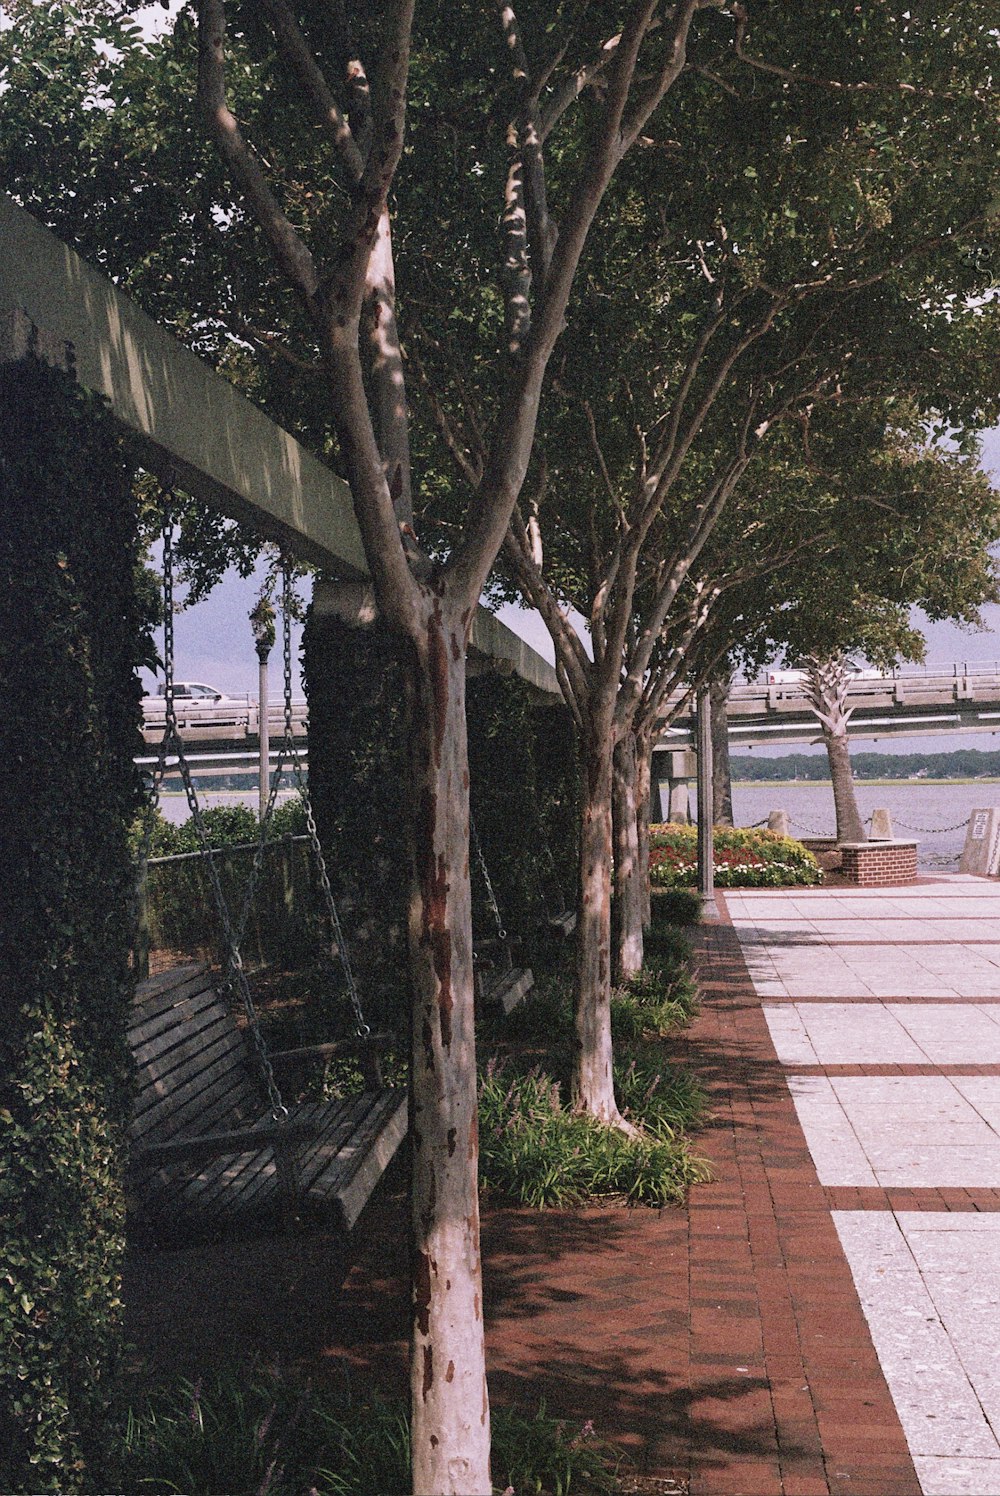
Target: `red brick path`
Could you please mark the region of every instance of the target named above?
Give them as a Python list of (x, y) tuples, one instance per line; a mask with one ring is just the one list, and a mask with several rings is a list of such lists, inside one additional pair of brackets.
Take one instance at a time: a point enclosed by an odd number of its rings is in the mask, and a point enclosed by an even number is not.
[[(486, 1209), (483, 1226), (489, 1377), (494, 1400), (534, 1407), (542, 1396), (550, 1409), (625, 1445), (642, 1472), (690, 1483), (691, 1496), (918, 1496), (919, 1488), (829, 1211), (871, 1204), (867, 1191), (826, 1191), (819, 1185), (732, 928), (723, 923), (703, 931), (705, 1000), (701, 1017), (677, 1045), (677, 1058), (699, 1070), (712, 1096), (713, 1120), (696, 1142), (714, 1164), (716, 1180), (692, 1191), (689, 1210), (593, 1210), (561, 1212)], [(359, 1228), (353, 1266), (331, 1238), (271, 1243), (133, 1257), (127, 1288), (131, 1333), (141, 1356), (193, 1370), (233, 1353), (297, 1361), (323, 1376), (362, 1372), (401, 1392), (405, 1387), (404, 1209), (400, 1191), (374, 1201)]]

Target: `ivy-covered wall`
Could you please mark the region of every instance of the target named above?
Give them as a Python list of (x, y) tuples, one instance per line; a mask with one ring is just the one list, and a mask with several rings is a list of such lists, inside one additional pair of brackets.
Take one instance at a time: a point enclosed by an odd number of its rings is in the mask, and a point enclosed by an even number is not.
[[(531, 947), (547, 914), (572, 904), (575, 891), (576, 812), (576, 752), (568, 713), (560, 706), (538, 706), (530, 688), (516, 676), (489, 672), (472, 677), (466, 685), (472, 815), (505, 928)], [(474, 853), (472, 877), (476, 928), (491, 936), (495, 931), (495, 919), (485, 906), (483, 881)]]
[(381, 629), (356, 630), (311, 608), (303, 635), (303, 674), (309, 706), (309, 790), (332, 886), (369, 1024), (405, 1032), (409, 1011), (406, 933), (408, 848), (407, 763), (405, 680), (396, 642)]
[[(401, 1028), (408, 1016), (406, 913), (409, 826), (405, 678), (397, 643), (382, 629), (357, 630), (313, 609), (304, 633), (304, 669), (310, 716), (310, 791), (364, 999), (378, 1022)], [(546, 913), (574, 896), (576, 847), (576, 758), (571, 721), (560, 706), (535, 706), (530, 689), (517, 677), (488, 673), (469, 679), (467, 694), (472, 809), (505, 928), (531, 948)], [(474, 926), (484, 937), (495, 933), (482, 879), (473, 860)]]
[(105, 410), (77, 390), (70, 376), (30, 361), (0, 368), (0, 782), (0, 1304), (0, 1488), (7, 1493), (100, 1490), (106, 1442), (116, 1432), (109, 1414), (121, 1342), (119, 1285), (123, 1250), (123, 1146), (130, 1099), (130, 1064), (123, 1037), (129, 990), (128, 947), (132, 867), (125, 833), (137, 807), (139, 787), (133, 765), (140, 707), (134, 667), (145, 629), (135, 595), (136, 528), (129, 469)]

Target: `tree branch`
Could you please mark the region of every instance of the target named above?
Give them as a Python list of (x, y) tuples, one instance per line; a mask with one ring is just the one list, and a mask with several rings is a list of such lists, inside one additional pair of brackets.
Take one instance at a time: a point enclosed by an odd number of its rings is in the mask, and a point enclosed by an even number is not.
[(255, 219), (265, 236), (277, 263), (294, 289), (307, 301), (313, 297), (318, 287), (318, 278), (313, 257), (278, 204), (243, 136), (236, 119), (228, 107), (225, 82), (225, 0), (198, 0), (198, 37), (199, 57), (197, 101), (211, 138), (246, 198)]
[(318, 123), (325, 131), (343, 162), (352, 187), (357, 185), (364, 172), (365, 160), (348, 123), (335, 98), (286, 0), (261, 0), (270, 15), (283, 56), (293, 69)]
[(580, 709), (589, 700), (591, 663), (576, 631), (566, 617), (546, 583), (532, 554), (524, 520), (516, 505), (504, 540), (504, 549), (526, 598), (540, 613), (552, 638), (558, 661), (565, 673), (570, 690)]

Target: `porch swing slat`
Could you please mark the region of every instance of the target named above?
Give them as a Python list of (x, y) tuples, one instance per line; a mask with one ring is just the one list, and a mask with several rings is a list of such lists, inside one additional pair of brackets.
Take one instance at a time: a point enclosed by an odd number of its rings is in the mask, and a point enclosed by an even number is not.
[[(206, 969), (188, 965), (175, 970), (171, 979), (157, 976), (152, 994), (139, 984), (131, 1029), (138, 1080), (132, 1131), (133, 1157), (129, 1194), (134, 1214), (154, 1230), (218, 1232), (236, 1226), (268, 1229), (282, 1221), (287, 1203), (279, 1152), (293, 1160), (297, 1183), (296, 1214), (350, 1229), (405, 1136), (407, 1124), (406, 1094), (399, 1090), (374, 1091), (342, 1101), (306, 1103), (290, 1107), (281, 1134), (286, 1148), (273, 1146), (274, 1122), (244, 1034), (217, 992)], [(210, 1135), (237, 1131), (238, 1141)], [(246, 1131), (260, 1128), (260, 1145)]]

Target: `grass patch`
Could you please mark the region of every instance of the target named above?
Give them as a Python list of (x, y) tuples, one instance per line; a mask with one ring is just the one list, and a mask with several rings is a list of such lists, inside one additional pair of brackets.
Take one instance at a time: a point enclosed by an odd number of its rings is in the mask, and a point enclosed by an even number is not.
[(480, 1171), (484, 1190), (534, 1208), (570, 1206), (607, 1198), (658, 1206), (681, 1202), (691, 1184), (710, 1177), (706, 1164), (692, 1155), (687, 1135), (704, 1118), (705, 1097), (694, 1075), (668, 1060), (662, 1040), (689, 1022), (698, 1005), (698, 988), (688, 969), (693, 946), (684, 932), (659, 915), (648, 938), (644, 971), (611, 994), (616, 1094), (622, 1114), (640, 1131), (636, 1138), (575, 1113), (569, 1101), (574, 1037), (572, 982), (564, 972), (540, 981), (528, 999), (505, 1018), (486, 1019), (481, 1036), (494, 1055), (480, 1081)]
[(708, 1177), (705, 1165), (692, 1156), (684, 1131), (696, 1124), (703, 1112), (702, 1096), (693, 1077), (660, 1065), (641, 1070), (634, 1056), (623, 1068), (615, 1067), (616, 1090), (632, 1121), (646, 1129), (648, 1116), (654, 1124), (636, 1139), (568, 1109), (559, 1083), (537, 1066), (524, 1074), (509, 1062), (488, 1066), (480, 1087), (480, 1170), (483, 1189), (536, 1208), (577, 1205), (593, 1199), (616, 1197), (634, 1204), (662, 1205), (681, 1202), (690, 1184)]
[[(182, 1380), (139, 1399), (128, 1414), (116, 1488), (138, 1493), (185, 1493), (189, 1496), (302, 1496), (306, 1492), (320, 1496), (402, 1496), (410, 1489), (408, 1408), (400, 1401), (367, 1396), (361, 1399), (303, 1385), (271, 1372), (246, 1374), (230, 1371), (196, 1383)], [(580, 1429), (548, 1416), (543, 1405), (533, 1416), (502, 1408), (493, 1410), (493, 1469), (496, 1490), (557, 1496), (617, 1490), (615, 1471), (620, 1460), (609, 1446), (594, 1438), (590, 1424)]]
[(666, 1037), (670, 1032), (687, 1025), (698, 1008), (698, 987), (683, 961), (674, 958), (674, 952), (668, 951), (662, 956), (654, 949), (641, 973), (613, 992), (611, 999), (612, 1032), (615, 1042), (629, 1043)]

